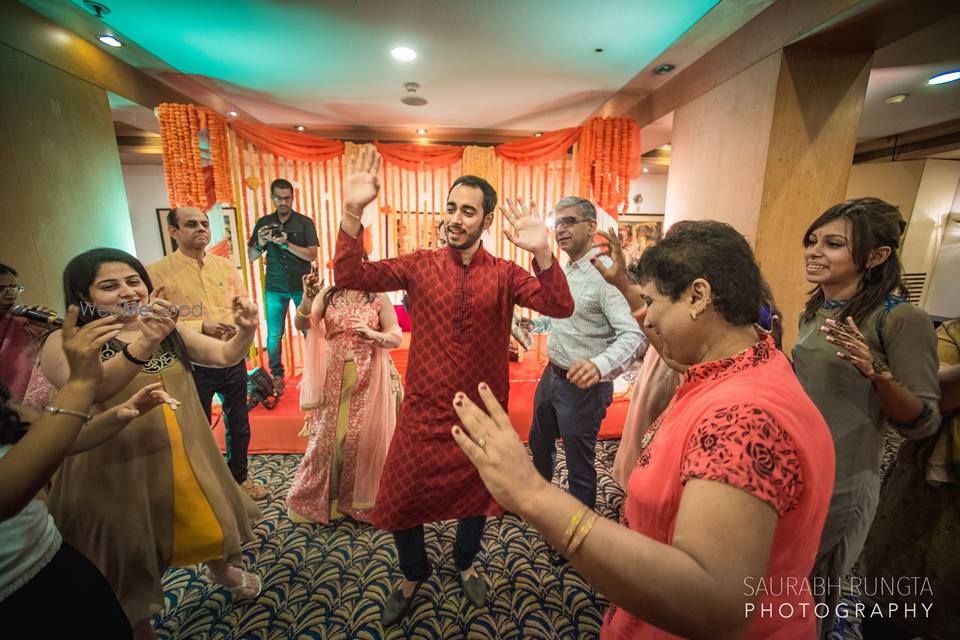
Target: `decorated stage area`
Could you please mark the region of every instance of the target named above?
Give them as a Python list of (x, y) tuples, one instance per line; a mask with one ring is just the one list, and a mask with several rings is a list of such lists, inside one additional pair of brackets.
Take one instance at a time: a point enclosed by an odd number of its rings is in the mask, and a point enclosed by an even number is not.
[[(303, 453), (306, 448), (307, 440), (298, 436), (303, 420), (299, 405), (299, 376), (286, 379), (286, 392), (272, 411), (259, 406), (250, 413), (251, 431), (250, 454)], [(510, 362), (510, 398), (509, 415), (522, 440), (526, 443), (532, 419), (534, 393), (546, 361), (546, 336), (536, 336), (532, 349), (522, 354), (522, 362)], [(616, 396), (609, 408), (599, 434), (600, 439), (620, 439), (630, 400), (629, 392)], [(403, 343), (390, 353), (405, 382), (409, 350), (409, 333), (405, 333)], [(215, 408), (214, 422), (216, 426), (214, 432), (220, 446), (224, 446), (223, 422)]]

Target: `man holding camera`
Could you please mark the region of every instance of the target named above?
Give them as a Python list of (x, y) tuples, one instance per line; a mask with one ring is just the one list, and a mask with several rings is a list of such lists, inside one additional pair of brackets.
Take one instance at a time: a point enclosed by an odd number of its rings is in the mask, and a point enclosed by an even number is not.
[(315, 226), (309, 218), (293, 210), (293, 185), (285, 179), (277, 179), (271, 183), (271, 197), (276, 211), (257, 220), (248, 244), (250, 262), (254, 261), (266, 254), (266, 280), (264, 290), (264, 304), (268, 331), (267, 348), (271, 373), (274, 379), (274, 389), (278, 396), (284, 392), (284, 368), (282, 362), (281, 344), (290, 301), (299, 306), (302, 299), (302, 277), (310, 272), (311, 264), (317, 257), (318, 239)]

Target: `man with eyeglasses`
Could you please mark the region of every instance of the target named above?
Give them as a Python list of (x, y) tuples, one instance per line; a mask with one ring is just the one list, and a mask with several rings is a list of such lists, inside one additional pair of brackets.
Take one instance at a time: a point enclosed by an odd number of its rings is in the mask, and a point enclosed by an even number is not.
[(597, 228), (596, 209), (590, 201), (576, 197), (566, 197), (555, 206), (554, 231), (558, 245), (570, 258), (564, 270), (575, 305), (574, 314), (567, 318), (550, 318), (545, 316), (523, 323), (533, 333), (549, 332), (547, 351), (549, 362), (544, 370), (535, 393), (533, 422), (529, 437), (534, 464), (541, 475), (549, 481), (554, 473), (557, 438), (562, 438), (568, 472), (569, 492), (592, 510), (596, 500), (595, 446), (600, 425), (613, 398), (613, 380), (629, 366), (647, 344), (625, 299), (616, 288), (608, 284), (592, 263), (598, 253), (593, 246)]
[[(0, 263), (0, 364), (0, 381), (8, 387), (12, 402), (18, 404), (22, 402), (30, 377), (40, 344), (38, 340), (49, 327), (29, 321), (27, 318), (12, 316), (11, 311), (24, 287), (19, 284), (17, 270)], [(53, 314), (52, 310), (41, 305), (34, 305), (29, 308)]]
[(271, 373), (274, 379), (274, 390), (280, 396), (284, 389), (284, 368), (282, 362), (282, 342), (290, 301), (298, 307), (302, 299), (302, 278), (311, 270), (311, 264), (317, 257), (318, 238), (316, 228), (311, 219), (293, 210), (293, 185), (285, 179), (276, 179), (271, 184), (271, 198), (275, 207), (274, 212), (259, 219), (252, 231), (248, 245), (250, 262), (255, 261), (266, 254), (266, 278), (264, 290), (264, 304), (268, 331), (267, 348)]

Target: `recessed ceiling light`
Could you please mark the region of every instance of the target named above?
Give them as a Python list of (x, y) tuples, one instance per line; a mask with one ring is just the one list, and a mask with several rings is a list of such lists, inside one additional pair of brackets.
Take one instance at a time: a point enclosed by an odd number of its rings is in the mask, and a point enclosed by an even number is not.
[(403, 46), (398, 46), (391, 49), (391, 56), (398, 61), (407, 62), (414, 60), (417, 56), (416, 51), (409, 47)]
[(645, 167), (643, 167), (642, 172), (645, 173), (649, 173), (649, 168)]
[(113, 35), (104, 33), (105, 34), (100, 34), (96, 37), (100, 42), (108, 46), (117, 48), (123, 46), (123, 43)]
[(667, 74), (671, 72), (675, 69), (675, 64), (665, 63), (654, 68), (653, 72), (658, 75), (663, 75)]
[(229, 111), (228, 114), (228, 116), (233, 117), (237, 117), (238, 115), (239, 114), (235, 111)]
[(538, 138), (542, 136), (544, 134), (541, 132), (536, 132), (535, 134), (534, 132), (534, 137), (536, 137)]
[(942, 73), (933, 76), (928, 79), (928, 85), (936, 85), (948, 83), (960, 80), (960, 69)]
[(906, 100), (909, 94), (905, 93), (893, 95), (885, 99), (885, 104), (898, 104)]
[(427, 134), (428, 130), (425, 128), (418, 128), (416, 131), (418, 135), (423, 135)]
[(302, 132), (305, 131), (305, 126), (301, 125), (296, 125), (295, 128), (298, 132)]

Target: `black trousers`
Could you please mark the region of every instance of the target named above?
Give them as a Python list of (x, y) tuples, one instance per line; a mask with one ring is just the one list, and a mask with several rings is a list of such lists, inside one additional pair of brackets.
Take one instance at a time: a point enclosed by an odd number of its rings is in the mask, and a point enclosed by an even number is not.
[(568, 381), (552, 364), (547, 364), (535, 393), (533, 422), (529, 436), (529, 443), (534, 464), (540, 474), (548, 481), (552, 480), (556, 458), (556, 439), (562, 437), (568, 473), (569, 492), (591, 509), (595, 507), (597, 476), (595, 465), (595, 448), (600, 427), (613, 396), (613, 383), (608, 381), (598, 383), (587, 389), (580, 389)]
[(227, 450), (227, 463), (232, 475), (238, 483), (246, 482), (248, 475), (248, 452), (250, 437), (250, 428), (247, 405), (247, 375), (244, 361), (231, 367), (225, 368), (213, 368), (194, 365), (193, 375), (202, 406), (209, 422), (211, 418), (212, 402), (214, 394), (218, 394), (221, 398)]
[[(409, 529), (393, 532), (393, 536), (397, 547), (400, 567), (406, 579), (410, 581), (420, 581), (429, 577), (431, 570), (425, 549), (423, 524)], [(459, 520), (454, 548), (454, 559), (458, 570), (463, 571), (470, 567), (480, 549), (485, 517), (481, 515)]]
[(131, 625), (106, 579), (86, 557), (64, 542), (50, 562), (28, 582), (0, 603), (0, 617), (5, 635), (19, 629), (22, 637), (37, 640), (60, 640), (64, 638), (91, 637), (106, 640), (127, 640), (133, 637)]

